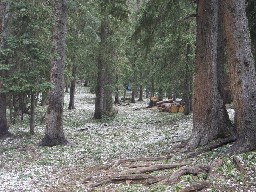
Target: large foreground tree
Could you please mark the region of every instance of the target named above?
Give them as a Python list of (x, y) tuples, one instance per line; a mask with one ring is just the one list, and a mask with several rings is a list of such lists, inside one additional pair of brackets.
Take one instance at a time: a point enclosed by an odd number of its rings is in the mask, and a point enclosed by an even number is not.
[[(210, 1), (198, 0), (197, 35), (196, 66), (195, 73), (193, 107), (194, 111), (193, 120), (193, 129), (191, 138), (188, 145), (193, 148), (198, 146), (205, 145), (219, 138), (226, 138), (225, 142), (236, 140), (230, 151), (233, 152), (242, 152), (256, 149), (256, 94), (256, 80), (255, 67), (251, 49), (251, 45), (248, 27), (248, 23), (245, 10), (246, 7), (245, 0), (208, 0)], [(223, 92), (224, 72), (224, 52), (226, 52), (227, 64), (227, 68), (230, 76), (231, 88), (235, 112), (235, 132), (231, 128), (225, 107)], [(226, 49), (224, 49), (223, 42), (226, 42)], [(223, 39), (224, 34), (225, 40)]]
[(201, 0), (198, 1), (197, 30), (196, 48), (195, 67), (195, 72), (193, 94), (193, 126), (192, 135), (189, 143), (189, 147), (192, 148), (207, 144), (216, 139), (227, 137), (231, 134), (231, 126), (225, 106), (223, 96), (224, 58), (223, 54), (222, 27), (221, 22), (219, 21), (221, 14), (218, 0)]
[(222, 7), (224, 7), (224, 16), (225, 36), (227, 44), (227, 55), (228, 65), (231, 82), (231, 88), (233, 96), (233, 100), (235, 112), (235, 124), (238, 134), (238, 139), (232, 147), (232, 151), (241, 152), (256, 149), (256, 78), (254, 61), (251, 49), (251, 43), (248, 26), (248, 23), (246, 15), (246, 4), (245, 0), (222, 0)]
[(45, 131), (45, 135), (41, 142), (41, 145), (46, 146), (52, 146), (64, 144), (68, 141), (65, 138), (63, 128), (63, 115), (64, 93), (64, 72), (65, 50), (65, 43), (66, 21), (66, 13), (67, 9), (66, 0), (55, 0), (54, 3), (54, 17), (55, 21), (53, 35), (53, 54), (54, 52), (53, 59), (51, 65), (51, 74), (50, 79), (53, 86), (49, 92), (49, 104), (47, 110), (47, 122)]

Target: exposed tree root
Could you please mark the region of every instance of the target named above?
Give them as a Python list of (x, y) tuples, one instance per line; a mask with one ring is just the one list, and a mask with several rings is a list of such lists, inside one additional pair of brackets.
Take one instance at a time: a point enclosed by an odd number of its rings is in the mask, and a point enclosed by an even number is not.
[(173, 146), (173, 148), (171, 152), (176, 152), (182, 150), (180, 149), (185, 149), (189, 141), (189, 139), (185, 140), (177, 141), (181, 143), (178, 144)]
[(167, 177), (154, 176), (146, 174), (133, 174), (129, 175), (121, 175), (117, 177), (113, 177), (111, 180), (114, 182), (127, 181), (131, 182), (129, 183), (135, 182), (137, 183), (141, 181), (144, 183), (142, 184), (148, 185), (152, 185), (150, 184), (156, 183), (166, 178)]
[[(213, 142), (206, 146), (197, 149), (196, 151), (190, 152), (181, 160), (178, 161), (181, 163), (163, 164), (157, 164), (157, 161), (161, 161), (169, 159), (176, 154), (181, 155), (183, 154), (179, 152), (174, 154), (166, 156), (156, 157), (146, 157), (126, 159), (121, 159), (114, 162), (104, 167), (99, 170), (97, 176), (91, 176), (83, 183), (87, 183), (90, 189), (95, 189), (94, 188), (112, 183), (117, 184), (117, 183), (150, 185), (156, 183), (161, 183), (165, 185), (173, 185), (179, 182), (182, 176), (187, 175), (192, 175), (197, 176), (200, 174), (205, 174), (207, 180), (196, 183), (182, 189), (182, 192), (198, 191), (202, 190), (211, 186), (209, 180), (214, 179), (219, 176), (217, 175), (215, 170), (219, 167), (223, 165), (223, 160), (220, 158), (215, 159), (208, 165), (198, 165), (188, 166), (188, 163), (183, 163), (185, 159), (192, 158), (200, 154), (216, 148), (234, 141), (234, 138), (227, 138), (223, 139), (219, 139)], [(160, 176), (150, 175), (149, 173), (157, 171), (160, 171), (178, 168), (180, 168), (173, 172), (171, 176)], [(239, 171), (244, 172), (244, 169), (240, 160), (236, 157), (234, 157), (234, 161)]]
[(211, 183), (210, 185), (210, 182), (206, 181), (202, 181), (202, 182), (197, 183), (190, 186), (186, 187), (185, 188), (180, 190), (180, 192), (196, 192), (204, 189), (210, 187)]
[[(121, 183), (138, 184), (149, 185), (160, 182), (167, 185), (171, 185), (176, 183), (179, 182), (181, 176), (188, 174), (197, 175), (201, 173), (205, 173), (208, 174), (210, 169), (210, 166), (197, 166), (189, 167), (185, 166), (179, 169), (172, 174), (171, 177), (163, 176), (155, 176), (147, 174), (146, 173), (168, 169), (176, 168), (180, 166), (182, 166), (182, 164), (157, 164), (159, 165), (154, 165), (137, 169), (129, 170), (119, 173), (117, 172), (119, 171), (113, 172), (108, 172), (110, 173), (103, 172), (99, 174), (99, 177), (91, 177), (93, 176), (87, 177), (89, 178), (83, 182), (86, 183), (90, 183), (89, 186), (92, 189), (100, 186), (109, 184), (110, 183)], [(201, 185), (197, 184), (199, 185), (191, 186), (191, 189), (202, 187), (202, 183)], [(204, 186), (204, 187), (208, 186), (205, 181)]]
[(208, 178), (211, 179), (216, 177), (216, 171), (219, 167), (223, 165), (224, 162), (222, 158), (217, 158), (219, 159), (216, 159), (210, 163), (210, 168)]
[(152, 157), (143, 157), (137, 158), (123, 159), (117, 160), (117, 161), (110, 164), (105, 168), (113, 168), (118, 166), (122, 164), (128, 163), (132, 163), (142, 161), (156, 161), (167, 160), (171, 158), (173, 156), (169, 155), (168, 156)]
[(206, 166), (198, 165), (199, 166), (187, 167), (183, 167), (174, 172), (171, 176), (167, 181), (164, 181), (164, 183), (170, 185), (175, 183), (178, 182), (181, 176), (189, 174), (196, 175), (197, 175), (201, 173), (207, 173), (207, 175), (210, 169), (210, 166)]
[(105, 178), (107, 179), (104, 179), (100, 181), (98, 181), (94, 183), (89, 185), (90, 190), (91, 189), (104, 185), (111, 183), (113, 181), (109, 178)]
[(104, 185), (111, 183), (122, 183), (137, 184), (139, 183), (145, 185), (150, 185), (161, 181), (162, 180), (166, 179), (166, 177), (157, 176), (153, 176), (148, 174), (129, 174), (125, 175), (116, 175), (109, 177), (103, 178), (99, 181), (95, 181), (95, 182), (89, 185), (90, 189), (91, 189)]
[(189, 152), (186, 156), (186, 158), (192, 158), (196, 156), (205, 152), (210, 151), (217, 148), (230, 143), (234, 142), (236, 139), (233, 137), (229, 137), (227, 138), (222, 138), (215, 140), (207, 145), (201, 147), (196, 149), (195, 151)]
[(233, 161), (237, 169), (244, 175), (245, 175), (246, 171), (243, 165), (242, 161), (238, 156), (234, 156), (233, 159)]
[[(256, 150), (256, 141), (249, 138), (249, 135), (247, 139), (245, 138), (241, 138), (235, 141), (229, 149), (227, 153), (230, 155), (234, 155), (243, 153)], [(252, 132), (251, 134), (255, 134), (256, 137), (256, 133)], [(249, 132), (248, 134), (250, 135)]]
[(144, 167), (131, 169), (126, 172), (126, 174), (136, 174), (147, 173), (157, 171), (163, 170), (176, 168), (179, 167), (186, 165), (187, 164), (155, 164), (157, 165), (152, 165), (148, 167)]

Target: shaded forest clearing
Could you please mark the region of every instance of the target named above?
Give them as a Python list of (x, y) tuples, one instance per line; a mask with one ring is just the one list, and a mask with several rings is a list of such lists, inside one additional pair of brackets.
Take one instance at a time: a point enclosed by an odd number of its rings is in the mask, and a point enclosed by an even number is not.
[[(88, 93), (87, 88), (79, 88), (76, 95), (76, 110), (68, 110), (65, 104), (64, 119), (64, 128), (69, 144), (64, 146), (39, 147), (38, 144), (44, 133), (44, 124), (40, 123), (41, 117), (45, 112), (45, 108), (37, 108), (36, 135), (31, 137), (28, 133), (27, 118), (23, 122), (19, 122), (10, 129), (15, 136), (0, 141), (0, 169), (0, 191), (130, 191), (198, 191), (202, 188), (202, 191), (256, 191), (255, 169), (256, 159), (256, 151), (234, 156), (225, 156), (226, 146), (217, 148), (210, 151), (202, 149), (198, 151), (187, 153), (178, 148), (174, 151), (174, 147), (190, 137), (192, 126), (192, 116), (184, 116), (180, 113), (160, 113), (156, 110), (143, 109), (147, 106), (147, 101), (123, 106), (117, 106), (118, 112), (115, 118), (99, 120), (93, 120), (94, 102), (95, 95)], [(64, 98), (68, 100), (68, 94)]]

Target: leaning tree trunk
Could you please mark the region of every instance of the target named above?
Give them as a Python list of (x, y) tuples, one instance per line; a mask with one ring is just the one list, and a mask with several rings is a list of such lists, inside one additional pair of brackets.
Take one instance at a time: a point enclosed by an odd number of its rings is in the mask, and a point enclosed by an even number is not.
[[(4, 44), (5, 38), (8, 34), (7, 35), (8, 29), (7, 30), (9, 15), (9, 3), (7, 2), (0, 2), (0, 32), (1, 36), (0, 41), (0, 49), (2, 49), (6, 46)], [(9, 135), (8, 127), (7, 123), (6, 112), (7, 105), (6, 94), (2, 92), (3, 87), (3, 83), (0, 79), (0, 137)], [(1, 70), (0, 73), (1, 77), (3, 77), (5, 76), (5, 72)]]
[(221, 55), (217, 51), (221, 46), (221, 40), (219, 34), (221, 29), (218, 21), (219, 11), (219, 5), (218, 0), (203, 0), (198, 2), (197, 31), (195, 67), (195, 72), (193, 94), (193, 128), (191, 137), (189, 143), (189, 148), (194, 148), (203, 145), (205, 145), (218, 138), (228, 136), (227, 131), (231, 125), (228, 117), (223, 99), (223, 88), (221, 82), (222, 82), (223, 64), (220, 60)]
[(41, 142), (41, 145), (46, 146), (52, 146), (64, 144), (67, 142), (64, 135), (63, 126), (63, 116), (64, 94), (64, 68), (65, 46), (66, 19), (66, 0), (54, 0), (54, 14), (55, 22), (53, 34), (53, 48), (54, 57), (51, 64), (51, 74), (50, 79), (53, 86), (50, 90), (48, 98), (49, 100), (49, 104), (47, 110), (47, 120), (45, 132), (45, 135)]
[(227, 43), (227, 53), (229, 72), (231, 80), (231, 89), (233, 97), (233, 101), (235, 112), (235, 125), (237, 129), (238, 133), (238, 138), (237, 142), (233, 145), (231, 149), (232, 151), (241, 152), (256, 149), (256, 78), (254, 61), (253, 56), (251, 50), (251, 45), (248, 27), (248, 22), (246, 17), (245, 6), (245, 0), (223, 0), (222, 5), (224, 8), (224, 20), (225, 36)]

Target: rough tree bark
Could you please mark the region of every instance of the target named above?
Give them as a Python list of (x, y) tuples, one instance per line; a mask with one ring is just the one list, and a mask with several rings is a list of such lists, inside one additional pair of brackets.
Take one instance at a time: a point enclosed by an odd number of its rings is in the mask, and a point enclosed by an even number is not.
[[(8, 128), (7, 122), (6, 113), (7, 104), (6, 95), (3, 91), (3, 84), (2, 79), (5, 75), (5, 71), (0, 71), (1, 78), (0, 79), (0, 137), (10, 135)], [(7, 2), (0, 2), (0, 35), (1, 33), (0, 42), (0, 49), (3, 49), (5, 45), (4, 40), (8, 34), (7, 35), (8, 30), (7, 27), (9, 16), (9, 3)]]
[(53, 34), (53, 49), (54, 57), (51, 63), (51, 74), (50, 79), (53, 86), (50, 90), (48, 95), (49, 103), (47, 110), (47, 120), (45, 132), (45, 135), (41, 142), (41, 145), (46, 146), (53, 146), (57, 145), (66, 144), (67, 141), (64, 135), (63, 126), (63, 116), (64, 94), (64, 71), (65, 49), (65, 44), (66, 22), (66, 0), (54, 0), (54, 16), (55, 22)]
[(193, 148), (205, 145), (218, 138), (223, 137), (228, 137), (231, 124), (228, 118), (228, 116), (223, 99), (223, 87), (221, 83), (224, 70), (222, 69), (224, 65), (221, 62), (219, 57), (221, 57), (220, 52), (216, 51), (222, 46), (219, 37), (220, 26), (219, 23), (219, 0), (199, 0), (198, 3), (197, 30), (196, 50), (195, 67), (195, 72), (193, 94), (193, 128), (191, 137), (189, 143), (189, 148)]
[(103, 103), (104, 101), (103, 108), (104, 114), (108, 116), (112, 116), (113, 114), (113, 88), (115, 72), (113, 65), (112, 59), (109, 58), (114, 58), (114, 55), (113, 48), (111, 48), (111, 43), (110, 38), (112, 34), (112, 32), (110, 28), (109, 21), (106, 20), (106, 27), (107, 33), (105, 39), (106, 43), (104, 43), (105, 67), (104, 76), (104, 94)]
[(227, 53), (228, 65), (231, 82), (231, 89), (233, 97), (233, 101), (235, 112), (235, 124), (238, 134), (238, 139), (236, 143), (232, 146), (231, 151), (242, 152), (251, 150), (256, 149), (256, 78), (254, 61), (253, 56), (251, 50), (251, 44), (248, 27), (248, 23), (245, 9), (246, 7), (245, 0), (222, 0), (222, 6), (224, 9), (224, 28), (225, 36), (227, 44)]
[(101, 40), (100, 44), (99, 51), (97, 66), (97, 71), (98, 69), (97, 76), (97, 81), (95, 93), (96, 93), (95, 106), (94, 118), (97, 119), (101, 119), (103, 114), (104, 106), (103, 97), (104, 99), (104, 83), (105, 63), (106, 62), (105, 60), (106, 58), (104, 57), (105, 53), (105, 48), (104, 48), (108, 34), (108, 28), (106, 18), (104, 18), (101, 23), (100, 32), (100, 36)]
[(113, 77), (112, 64), (107, 61), (106, 66), (105, 75), (104, 73), (105, 78), (104, 93), (104, 103), (103, 108), (104, 114), (109, 115), (111, 116), (113, 111), (113, 97), (112, 99), (113, 91), (113, 87), (112, 89), (113, 83)]

